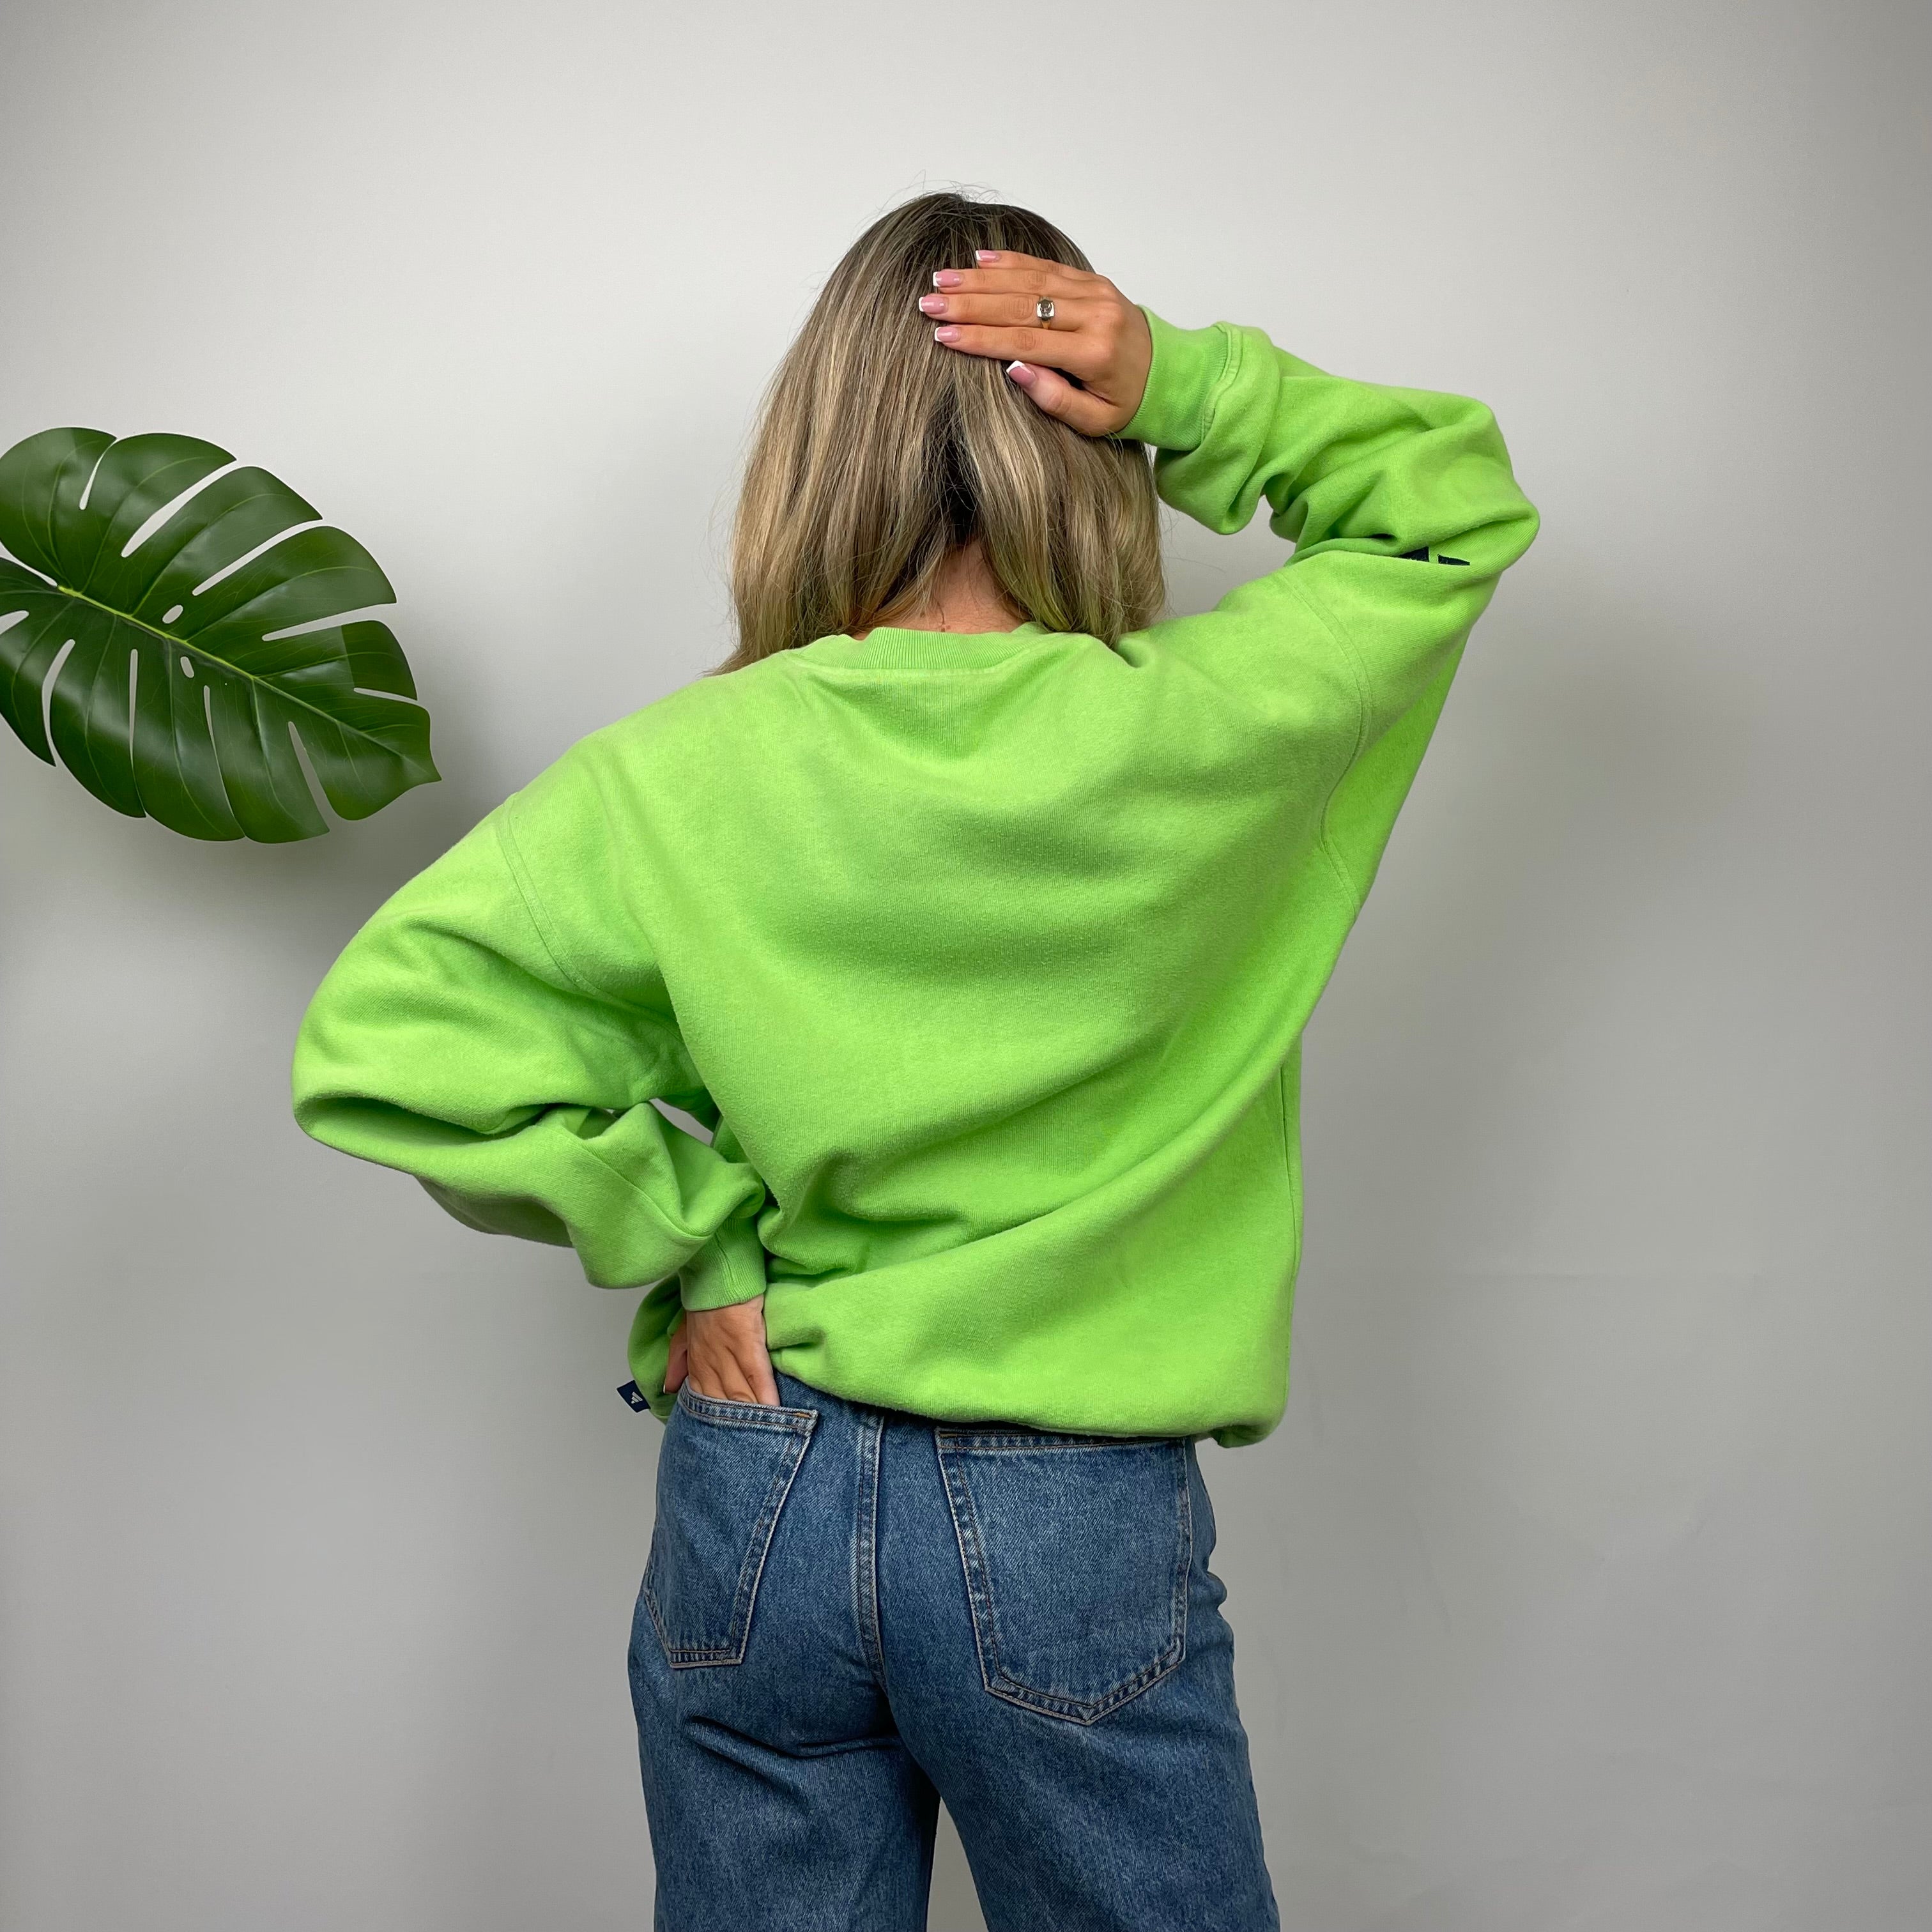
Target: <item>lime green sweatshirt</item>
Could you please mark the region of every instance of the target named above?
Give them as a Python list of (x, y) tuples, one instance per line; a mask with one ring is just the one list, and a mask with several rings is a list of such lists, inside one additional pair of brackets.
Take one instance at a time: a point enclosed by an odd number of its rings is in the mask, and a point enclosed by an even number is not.
[[(1259, 1440), (1282, 1414), (1303, 1218), (1298, 1104), (1302, 1032), (1369, 889), (1476, 617), (1537, 528), (1489, 410), (1456, 397), (1336, 379), (1234, 325), (1181, 331), (1150, 315), (1155, 353), (1145, 399), (1122, 435), (1154, 446), (1162, 497), (1216, 532), (1240, 530), (1264, 496), (1293, 556), (1202, 615), (1159, 622), (1114, 646), (1028, 623), (1009, 633), (838, 634), (682, 689), (581, 741), (381, 908), (326, 976), (302, 1026), (294, 1063), (295, 1111), (308, 1133), (350, 1154), (408, 1172), (470, 1226), (574, 1247), (592, 1283), (642, 1290), (629, 1366), (660, 1416), (668, 1336), (687, 1310), (763, 1296), (771, 1358), (783, 1371), (848, 1399), (951, 1419), (999, 1419), (1060, 1430)], [(707, 1144), (653, 1104), (671, 1104), (712, 1131)]]

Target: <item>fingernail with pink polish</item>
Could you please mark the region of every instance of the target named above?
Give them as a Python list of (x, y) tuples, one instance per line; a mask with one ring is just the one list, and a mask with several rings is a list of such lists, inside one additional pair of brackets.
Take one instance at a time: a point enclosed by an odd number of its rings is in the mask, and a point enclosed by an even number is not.
[(934, 271), (933, 279), (934, 286), (938, 289), (952, 289), (962, 286), (963, 277), (959, 272), (946, 269)]
[(976, 262), (984, 264), (998, 262), (1000, 258), (1000, 251), (990, 250), (980, 250), (974, 252)]
[(958, 340), (961, 332), (956, 326), (946, 326), (936, 328), (934, 332), (935, 340), (943, 344), (953, 344)]
[(1006, 373), (1010, 379), (1022, 387), (1030, 386), (1035, 379), (1036, 372), (1028, 365), (1022, 362), (1016, 361), (1006, 365)]
[(935, 316), (944, 314), (946, 306), (946, 297), (934, 293), (919, 298), (918, 305), (922, 311), (929, 316)]

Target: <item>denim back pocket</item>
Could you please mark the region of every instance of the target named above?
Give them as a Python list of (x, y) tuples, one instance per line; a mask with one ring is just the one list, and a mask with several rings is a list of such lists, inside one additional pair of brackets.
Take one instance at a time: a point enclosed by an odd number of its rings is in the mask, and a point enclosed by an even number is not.
[(1036, 1712), (1090, 1725), (1171, 1672), (1184, 1655), (1188, 1585), (1192, 1544), (1188, 1445), (1184, 1439), (1129, 1440), (986, 1430), (936, 1430), (939, 1457), (962, 1558), (983, 1683), (992, 1695)]
[(724, 1401), (698, 1395), (682, 1387), (659, 1451), (656, 1520), (642, 1592), (668, 1660), (674, 1668), (736, 1664), (743, 1660), (760, 1577), (780, 1514), (818, 1419), (816, 1411)]

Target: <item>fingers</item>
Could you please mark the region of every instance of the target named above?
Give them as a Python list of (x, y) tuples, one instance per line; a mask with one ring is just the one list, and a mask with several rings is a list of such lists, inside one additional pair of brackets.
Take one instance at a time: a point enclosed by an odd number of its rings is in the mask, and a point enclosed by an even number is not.
[(1108, 434), (1116, 425), (1118, 412), (1112, 405), (1072, 385), (1055, 370), (1016, 361), (1007, 365), (1006, 374), (1045, 414), (1065, 422), (1083, 434), (1095, 437)]
[[(1012, 252), (978, 251), (974, 268), (936, 271), (933, 290), (916, 298), (922, 315), (933, 320), (935, 345), (952, 352), (998, 361), (1042, 412), (1090, 437), (1112, 435), (1132, 419), (1144, 394), (1151, 359), (1151, 344), (1144, 316), (1106, 277)], [(1041, 298), (1050, 297), (1054, 312), (1049, 322), (1040, 320)]]
[[(944, 323), (990, 325), (1004, 328), (1030, 327), (1037, 322), (1038, 296), (1001, 292), (957, 291), (927, 294), (920, 298), (917, 306), (928, 316)], [(1061, 334), (1093, 326), (1100, 319), (1103, 304), (1093, 297), (1063, 294), (1054, 298), (1054, 314), (1052, 332)]]
[(745, 1360), (741, 1365), (748, 1371), (753, 1394), (752, 1399), (764, 1406), (778, 1406), (778, 1395), (775, 1375), (763, 1339), (759, 1340), (754, 1358)]
[(735, 1354), (719, 1350), (693, 1354), (687, 1378), (692, 1393), (713, 1400), (748, 1403), (768, 1400), (758, 1392), (756, 1378)]
[(1090, 292), (1106, 279), (1096, 274), (1014, 251), (979, 250), (975, 254), (975, 266), (970, 268), (942, 268), (934, 274), (934, 288), (938, 290), (993, 291), (1033, 296), (1073, 295)]
[(718, 1309), (689, 1312), (680, 1334), (690, 1334), (688, 1376), (693, 1393), (716, 1400), (778, 1406), (778, 1389), (766, 1347), (761, 1298)]
[[(1109, 306), (1119, 300), (1111, 284), (1097, 274), (1011, 252), (978, 251), (975, 268), (935, 272), (934, 292), (920, 297), (917, 306), (936, 323), (934, 340), (946, 346), (992, 359), (1040, 361), (1084, 375), (1104, 351), (1100, 333)], [(1052, 298), (1056, 310), (1051, 326), (1041, 324), (1036, 308), (1042, 296)]]
[(1002, 361), (1016, 359), (1042, 362), (1084, 376), (1097, 367), (1104, 350), (1095, 338), (1072, 328), (948, 324), (934, 328), (934, 340), (938, 344), (963, 353)]
[(664, 1383), (666, 1393), (674, 1392), (686, 1377), (688, 1351), (688, 1336), (684, 1328), (681, 1326), (670, 1337)]

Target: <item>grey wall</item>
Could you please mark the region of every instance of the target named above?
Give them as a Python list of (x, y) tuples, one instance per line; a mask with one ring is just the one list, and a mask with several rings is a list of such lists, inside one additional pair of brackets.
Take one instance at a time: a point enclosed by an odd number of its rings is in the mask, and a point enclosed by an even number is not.
[[(1928, 1335), (1925, 26), (1909, 4), (1082, 7), (492, 5), (158, 6), (10, 0), (0, 26), (0, 445), (55, 423), (194, 431), (278, 470), (374, 549), (394, 577), (448, 782), (303, 848), (200, 847), (110, 812), (0, 741), (4, 1577), (0, 1604), (0, 1920), (10, 1932), (609, 1928), (645, 1923), (651, 1879), (622, 1671), (656, 1434), (616, 1399), (629, 1298), (586, 1288), (569, 1256), (468, 1234), (404, 1180), (305, 1143), (286, 1118), (286, 1059), (300, 1010), (334, 952), (386, 892), (580, 734), (692, 677), (725, 648), (718, 550), (747, 412), (823, 272), (872, 213), (920, 185), (974, 182), (1052, 212), (1130, 292), (1180, 322), (1256, 321), (1318, 363), (1492, 401), (1546, 526), (1480, 631), (1373, 898), (1308, 1040), (1308, 1242), (1289, 1415), (1265, 1445), (1210, 1459), (1261, 1800), (1287, 1924), (1334, 1932), (1904, 1932), (1932, 1921), (1932, 1335)], [(1200, 608), (1280, 547), (1177, 531), (1176, 602)], [(977, 1922), (952, 1851), (934, 1926)]]

